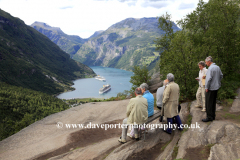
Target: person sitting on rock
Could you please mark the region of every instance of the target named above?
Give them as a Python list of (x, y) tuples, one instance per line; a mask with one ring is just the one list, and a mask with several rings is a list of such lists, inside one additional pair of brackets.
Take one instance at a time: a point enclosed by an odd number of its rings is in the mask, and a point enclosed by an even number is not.
[(151, 117), (154, 113), (154, 97), (150, 92), (148, 89), (148, 87), (149, 89), (148, 84), (144, 83), (143, 82), (140, 86), (141, 89), (143, 94), (143, 97), (147, 99), (148, 105), (148, 117)]
[[(147, 99), (148, 107), (148, 117), (151, 117), (154, 113), (154, 96), (149, 92), (148, 87), (149, 89), (148, 84), (144, 83), (143, 82), (140, 86), (141, 90), (143, 94), (142, 98), (143, 97)], [(134, 138), (134, 127), (129, 134), (128, 132), (128, 136), (131, 138)], [(145, 128), (142, 128), (143, 131)]]
[(128, 118), (125, 118), (123, 121), (122, 131), (122, 135), (118, 141), (121, 143), (126, 143), (127, 131), (129, 125), (134, 125), (134, 131), (136, 140), (139, 140), (138, 129), (138, 125), (146, 123), (148, 118), (148, 106), (147, 99), (142, 96), (142, 92), (141, 88), (136, 88), (135, 91), (136, 98), (131, 98), (129, 103), (127, 107), (127, 113), (126, 113)]
[(167, 76), (167, 78), (169, 82), (164, 91), (163, 96), (163, 108), (161, 111), (163, 116), (167, 117), (168, 128), (164, 131), (166, 132), (171, 135), (172, 129), (171, 127), (173, 123), (173, 118), (175, 118), (177, 125), (179, 130), (182, 130), (182, 123), (180, 118), (178, 114), (178, 108), (180, 91), (179, 86), (178, 84), (174, 82), (174, 75), (171, 73), (170, 72)]

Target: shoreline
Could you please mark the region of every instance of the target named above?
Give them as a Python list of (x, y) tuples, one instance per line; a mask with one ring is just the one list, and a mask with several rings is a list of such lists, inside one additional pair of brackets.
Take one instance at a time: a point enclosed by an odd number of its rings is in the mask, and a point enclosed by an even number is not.
[[(78, 85), (82, 83), (80, 82), (76, 82), (79, 80), (84, 80), (83, 84), (86, 84), (86, 81), (91, 81), (93, 84), (93, 79), (91, 78), (95, 78), (97, 75), (104, 76), (104, 74), (109, 75), (107, 74), (112, 75), (111, 73), (114, 72), (119, 73), (119, 75), (125, 73), (128, 75), (132, 76), (133, 71), (129, 71), (122, 69), (109, 67), (99, 66), (89, 66), (96, 74), (95, 76), (84, 78), (80, 78), (73, 80), (72, 81), (73, 85), (70, 87), (74, 89), (66, 88), (69, 89), (54, 95), (54, 96), (59, 99), (63, 100), (63, 99), (67, 100), (80, 99), (90, 99), (88, 98), (97, 99), (108, 99), (112, 97), (116, 97), (115, 93), (113, 94), (102, 95), (98, 95), (94, 92), (93, 94), (89, 93), (87, 94), (79, 93), (78, 95)], [(68, 92), (73, 92), (73, 90), (77, 94), (73, 93), (74, 94), (70, 93), (68, 95)], [(115, 77), (114, 76), (114, 74), (112, 78), (110, 75), (110, 79)], [(77, 84), (76, 88), (74, 88), (74, 84), (75, 85)], [(123, 91), (120, 89), (119, 93)], [(65, 94), (66, 92), (66, 96), (60, 94)], [(125, 87), (126, 88), (125, 90), (129, 90), (129, 89)], [(81, 91), (79, 90), (79, 92), (83, 92)], [(129, 82), (130, 81), (126, 82), (129, 83)], [(114, 83), (116, 82), (111, 82)], [(121, 84), (120, 81), (119, 83)], [(105, 83), (107, 83), (106, 81)], [(100, 89), (100, 86), (99, 87)], [(85, 88), (86, 90), (86, 87)]]
[(68, 90), (52, 95), (55, 97), (59, 99), (62, 99), (57, 97), (59, 96), (59, 95), (63, 93), (65, 93), (76, 90), (77, 89), (71, 86), (75, 85), (74, 84), (74, 81), (82, 79), (86, 79), (93, 78), (96, 76), (98, 75), (96, 75), (93, 77), (83, 78), (79, 78), (71, 81), (73, 84), (73, 85), (69, 86), (74, 89), (72, 90)]

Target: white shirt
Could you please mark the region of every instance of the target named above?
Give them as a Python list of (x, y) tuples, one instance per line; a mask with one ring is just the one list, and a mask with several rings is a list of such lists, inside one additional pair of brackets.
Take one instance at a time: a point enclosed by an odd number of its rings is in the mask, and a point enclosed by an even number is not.
[(207, 70), (205, 66), (203, 69), (199, 71), (199, 86), (203, 87), (202, 83), (202, 79), (204, 75), (205, 77), (207, 73)]

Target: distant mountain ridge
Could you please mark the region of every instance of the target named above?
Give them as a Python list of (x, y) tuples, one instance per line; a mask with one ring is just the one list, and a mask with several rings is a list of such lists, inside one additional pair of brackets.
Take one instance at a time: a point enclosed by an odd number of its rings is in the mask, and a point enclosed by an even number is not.
[[(31, 27), (26, 25), (23, 21), (18, 18), (13, 17), (9, 14), (0, 9), (0, 81), (5, 82), (12, 85), (19, 86), (47, 93), (53, 94), (61, 92), (65, 89), (69, 89), (71, 84), (73, 84), (72, 80), (79, 78), (91, 77), (95, 75), (92, 69), (85, 65), (81, 63), (75, 61), (71, 59), (69, 55), (63, 51), (55, 44), (48, 38)], [(61, 29), (55, 28), (56, 32), (61, 32)]]
[(105, 31), (101, 30), (100, 31), (96, 31), (93, 35), (88, 38), (88, 40), (92, 38), (95, 38), (96, 37), (103, 32)]
[[(164, 32), (158, 28), (158, 18), (128, 18), (111, 26), (105, 31), (101, 33), (96, 37), (90, 39), (82, 45), (78, 52), (72, 58), (83, 63), (87, 65), (98, 65), (102, 66), (118, 68), (128, 70), (132, 70), (134, 65), (141, 65), (139, 66), (147, 65), (149, 70), (154, 70), (155, 67), (159, 59), (160, 53), (155, 51), (155, 45), (154, 41), (161, 36)], [(173, 22), (173, 32), (180, 30)]]
[[(62, 49), (71, 55), (73, 59), (89, 66), (103, 66), (123, 69), (128, 70), (132, 70), (134, 65), (139, 65), (141, 66), (146, 65), (151, 72), (152, 73), (156, 72), (158, 68), (157, 62), (159, 61), (160, 53), (155, 51), (155, 45), (154, 41), (165, 33), (158, 28), (158, 19), (154, 17), (148, 18), (128, 18), (110, 26), (107, 30), (103, 31), (97, 31), (91, 36), (87, 39), (83, 39), (79, 41), (70, 40), (72, 38), (63, 33), (60, 28), (50, 26), (44, 23), (36, 22), (30, 26), (34, 28), (45, 35), (55, 43)], [(180, 30), (173, 22), (173, 32)]]
[(64, 51), (71, 55), (71, 56), (75, 54), (84, 42), (88, 41), (87, 40), (75, 35), (68, 35), (63, 32), (59, 27), (52, 27), (49, 25), (45, 23), (41, 22), (35, 22), (30, 26), (32, 27), (49, 38), (52, 41), (56, 44)]

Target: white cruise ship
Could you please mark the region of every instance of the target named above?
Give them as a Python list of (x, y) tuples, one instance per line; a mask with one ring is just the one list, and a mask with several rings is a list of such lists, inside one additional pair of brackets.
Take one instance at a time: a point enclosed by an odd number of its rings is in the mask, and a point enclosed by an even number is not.
[(95, 77), (95, 79), (105, 82), (107, 80), (105, 78), (98, 75), (98, 76)]
[(101, 89), (100, 87), (99, 94), (102, 94), (109, 91), (110, 89), (111, 91), (111, 85), (107, 84), (108, 85), (103, 85), (103, 87)]

